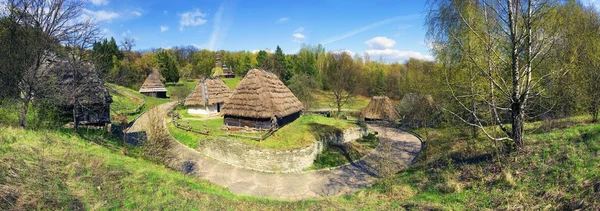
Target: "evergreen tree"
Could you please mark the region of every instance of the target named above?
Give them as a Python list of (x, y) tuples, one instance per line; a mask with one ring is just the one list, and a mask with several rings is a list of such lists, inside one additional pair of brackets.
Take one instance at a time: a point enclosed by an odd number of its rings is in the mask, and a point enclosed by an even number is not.
[(257, 55), (257, 63), (258, 67), (267, 70), (269, 67), (268, 63), (269, 61), (269, 57), (266, 51), (262, 50), (260, 50)]
[(282, 49), (279, 47), (281, 46), (277, 46), (274, 56), (274, 67), (273, 69), (274, 73), (278, 75), (278, 77), (284, 81), (286, 81), (285, 76), (286, 76), (286, 72), (285, 63), (286, 57), (284, 53), (283, 55)]
[(166, 82), (178, 82), (180, 77), (179, 72), (175, 63), (174, 59), (169, 55), (167, 51), (162, 51), (157, 54), (159, 64), (159, 68), (161, 75), (165, 78)]

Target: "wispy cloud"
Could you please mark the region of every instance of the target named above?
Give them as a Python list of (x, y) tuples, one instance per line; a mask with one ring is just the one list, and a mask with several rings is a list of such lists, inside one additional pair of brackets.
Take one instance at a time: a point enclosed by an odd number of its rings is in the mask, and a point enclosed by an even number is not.
[(85, 19), (91, 18), (98, 22), (106, 21), (108, 22), (112, 21), (112, 20), (120, 17), (121, 16), (117, 13), (109, 11), (102, 10), (94, 11), (87, 9), (83, 9), (82, 12), (83, 12), (82, 17)]
[(169, 26), (165, 25), (161, 25), (160, 27), (160, 31), (163, 32), (165, 32), (169, 30)]
[(207, 20), (205, 18), (206, 14), (201, 12), (199, 9), (195, 9), (195, 10), (183, 13), (179, 15), (180, 17), (180, 31), (183, 31), (185, 27), (191, 26), (191, 27), (200, 25), (205, 24)]
[(139, 10), (134, 10), (136, 11), (132, 11), (131, 14), (138, 17), (142, 16), (142, 12)]
[(106, 5), (110, 2), (107, 0), (90, 0), (90, 2), (94, 5), (98, 5), (96, 6), (101, 5)]
[(303, 42), (305, 38), (305, 36), (302, 32), (304, 31), (304, 28), (302, 27), (298, 27), (300, 28), (296, 29), (292, 35), (294, 43), (295, 42)]
[(362, 32), (376, 28), (395, 22), (405, 20), (409, 20), (414, 19), (420, 17), (420, 15), (416, 14), (417, 15), (399, 16), (383, 20), (364, 26), (348, 32), (334, 36), (331, 37), (322, 41), (321, 44), (325, 45), (331, 43), (353, 36)]
[(232, 19), (233, 10), (234, 6), (231, 1), (226, 1), (220, 5), (217, 11), (214, 16), (213, 29), (207, 45), (207, 49), (214, 50), (220, 46), (228, 33), (229, 26), (231, 25)]
[(285, 23), (289, 21), (289, 17), (283, 17), (276, 20), (277, 25), (278, 24), (282, 24)]

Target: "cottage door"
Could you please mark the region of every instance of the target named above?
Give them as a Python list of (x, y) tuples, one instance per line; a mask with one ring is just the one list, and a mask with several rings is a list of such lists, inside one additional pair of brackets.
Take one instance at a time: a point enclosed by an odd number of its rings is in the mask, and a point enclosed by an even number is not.
[(217, 104), (217, 112), (218, 112), (222, 111), (220, 109), (220, 105), (222, 104), (218, 103)]

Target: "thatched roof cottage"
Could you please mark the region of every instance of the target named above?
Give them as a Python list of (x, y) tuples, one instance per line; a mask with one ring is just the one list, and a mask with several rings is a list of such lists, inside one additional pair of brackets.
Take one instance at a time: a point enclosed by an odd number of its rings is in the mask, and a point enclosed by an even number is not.
[(185, 101), (184, 105), (188, 107), (188, 113), (194, 115), (207, 115), (218, 114), (223, 106), (227, 98), (229, 98), (233, 92), (222, 80), (218, 78), (213, 79), (209, 79), (203, 78), (197, 85), (193, 92), (189, 94)]
[(393, 105), (391, 100), (386, 96), (374, 96), (369, 103), (361, 112), (361, 116), (365, 118), (365, 120), (370, 121), (394, 121), (400, 118), (399, 115)]
[(167, 94), (167, 90), (161, 80), (161, 76), (158, 70), (154, 69), (149, 75), (144, 82), (140, 88), (139, 92), (144, 95), (159, 98), (165, 98), (167, 97), (166, 92)]
[[(67, 61), (61, 60), (56, 60), (49, 62), (47, 66), (56, 78), (57, 98), (57, 102), (65, 111), (64, 115), (72, 117), (76, 102), (77, 103), (76, 118), (80, 125), (91, 125), (102, 126), (111, 122), (110, 115), (110, 106), (112, 99), (107, 88), (105, 87), (103, 82), (99, 77), (96, 72), (93, 65), (89, 63), (80, 63), (76, 65), (70, 65)], [(77, 83), (75, 84), (74, 75), (75, 71), (77, 74)], [(76, 69), (71, 69), (75, 66)], [(75, 102), (75, 97), (78, 100)]]
[(303, 109), (303, 105), (275, 74), (263, 70), (255, 69), (251, 69), (237, 87), (231, 97), (226, 101), (222, 111), (224, 118), (224, 122), (227, 126), (260, 128), (267, 129), (275, 127), (280, 127), (293, 121), (299, 117)]

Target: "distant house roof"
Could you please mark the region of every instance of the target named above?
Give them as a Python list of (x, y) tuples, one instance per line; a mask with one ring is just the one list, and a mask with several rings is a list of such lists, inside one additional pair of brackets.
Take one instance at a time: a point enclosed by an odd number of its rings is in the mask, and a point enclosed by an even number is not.
[[(56, 84), (60, 95), (59, 99), (61, 105), (73, 105), (76, 94), (77, 95), (79, 104), (86, 106), (97, 105), (102, 105), (112, 103), (112, 99), (102, 80), (98, 76), (92, 64), (82, 62), (75, 65), (71, 65), (65, 60), (56, 59), (44, 65), (56, 76)], [(73, 90), (74, 72), (72, 68), (77, 68), (78, 81), (77, 87)]]
[(140, 88), (139, 92), (141, 93), (156, 92), (167, 92), (167, 90), (161, 80), (161, 78), (160, 73), (155, 68), (149, 75), (144, 82)]
[(197, 85), (193, 92), (188, 95), (184, 104), (186, 106), (201, 106), (214, 105), (220, 103), (225, 103), (226, 99), (230, 97), (233, 92), (220, 78), (216, 78), (214, 79), (202, 79)]
[(393, 105), (390, 99), (386, 96), (374, 96), (369, 103), (361, 112), (361, 116), (368, 119), (389, 120), (393, 121), (399, 119), (399, 115)]
[(263, 70), (255, 69), (251, 69), (237, 87), (231, 97), (226, 100), (222, 110), (223, 115), (254, 118), (270, 118), (274, 116), (283, 117), (303, 110), (303, 105), (275, 74)]

